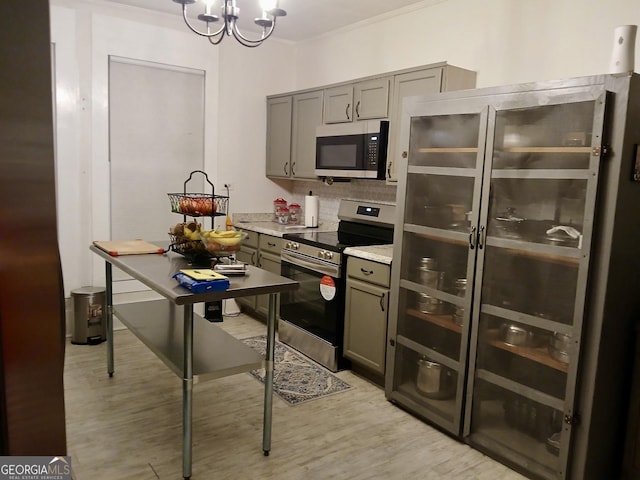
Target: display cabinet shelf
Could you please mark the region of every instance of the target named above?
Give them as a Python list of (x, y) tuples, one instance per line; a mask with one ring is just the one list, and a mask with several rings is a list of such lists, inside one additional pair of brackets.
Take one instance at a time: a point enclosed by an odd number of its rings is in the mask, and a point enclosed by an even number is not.
[(424, 408), (424, 405), (427, 405), (429, 409), (443, 418), (451, 421), (455, 413), (455, 402), (453, 398), (441, 399), (430, 398), (420, 393), (417, 388), (415, 382), (407, 381), (399, 385), (398, 391), (415, 402), (416, 408)]
[(542, 478), (557, 478), (556, 472), (547, 466), (558, 465), (558, 456), (551, 451), (544, 440), (537, 440), (528, 434), (513, 428), (506, 421), (503, 402), (494, 400), (485, 400), (481, 404), (477, 417), (482, 418), (482, 423), (477, 426), (477, 432), (473, 439), (479, 448), (486, 448), (499, 454), (503, 452), (513, 456), (512, 451), (527, 452), (519, 457), (519, 463), (526, 463), (536, 470), (536, 474)]
[(497, 374), (489, 370), (477, 367), (476, 372), (477, 378), (483, 381), (494, 385), (514, 394), (522, 396), (527, 399), (548, 407), (562, 411), (564, 401), (537, 389), (512, 380), (506, 377)]
[(414, 309), (408, 309), (407, 314), (420, 319), (431, 323), (460, 334), (462, 331), (462, 327), (456, 324), (453, 319), (453, 315), (449, 314), (438, 315), (434, 314), (424, 313)]
[[(500, 248), (503, 253), (507, 255), (538, 260), (551, 263), (578, 267), (581, 259), (583, 255), (580, 249), (571, 247), (560, 247), (532, 242), (507, 239), (499, 237), (487, 237), (486, 242), (487, 246)], [(560, 254), (553, 253), (554, 251), (561, 252)]]
[(417, 148), (415, 151), (418, 153), (478, 153), (478, 147), (425, 147), (423, 148)]
[(519, 346), (511, 345), (499, 339), (499, 332), (496, 328), (495, 330), (487, 330), (485, 339), (488, 343), (495, 347), (544, 365), (567, 374), (568, 368), (568, 364), (559, 361), (550, 356), (547, 346), (535, 347)]
[(418, 225), (407, 225), (404, 231), (415, 233), (417, 237), (423, 238), (426, 240), (434, 240), (440, 242), (449, 243), (453, 245), (467, 246), (469, 243), (469, 232), (454, 232), (450, 230), (441, 230), (442, 233), (440, 234), (425, 231), (425, 227), (421, 227)]
[(534, 147), (530, 146), (526, 147), (512, 147), (502, 148), (501, 151), (507, 153), (542, 153), (565, 154), (574, 154), (578, 153), (587, 154), (591, 154), (592, 150), (591, 146), (571, 146), (561, 147), (557, 146), (551, 147)]

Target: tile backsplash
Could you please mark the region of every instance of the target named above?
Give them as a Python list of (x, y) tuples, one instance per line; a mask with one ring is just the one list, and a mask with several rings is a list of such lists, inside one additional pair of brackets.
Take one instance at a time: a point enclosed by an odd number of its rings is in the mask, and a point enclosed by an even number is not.
[(340, 201), (343, 198), (382, 202), (396, 203), (396, 186), (387, 184), (380, 180), (361, 180), (353, 179), (349, 182), (336, 182), (330, 185), (317, 181), (293, 181), (290, 197), (286, 199), (290, 203), (296, 202), (304, 207), (304, 197), (311, 191), (319, 197), (319, 217), (321, 221), (338, 222), (337, 214)]

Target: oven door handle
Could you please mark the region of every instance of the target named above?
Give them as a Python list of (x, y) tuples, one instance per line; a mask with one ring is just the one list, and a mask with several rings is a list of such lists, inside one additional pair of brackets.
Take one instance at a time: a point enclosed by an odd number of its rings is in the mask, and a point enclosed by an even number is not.
[(293, 253), (285, 252), (281, 252), (281, 260), (294, 265), (298, 265), (307, 269), (336, 278), (340, 278), (340, 266), (327, 263), (310, 260), (308, 260), (304, 257)]

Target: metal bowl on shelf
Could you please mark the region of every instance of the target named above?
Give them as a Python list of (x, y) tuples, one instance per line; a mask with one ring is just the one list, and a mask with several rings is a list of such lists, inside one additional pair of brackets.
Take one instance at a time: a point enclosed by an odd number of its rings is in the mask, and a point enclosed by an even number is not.
[(500, 338), (504, 343), (512, 346), (531, 347), (533, 348), (541, 346), (544, 342), (545, 335), (533, 329), (528, 329), (516, 324), (506, 322), (501, 325), (499, 330), (500, 334)]

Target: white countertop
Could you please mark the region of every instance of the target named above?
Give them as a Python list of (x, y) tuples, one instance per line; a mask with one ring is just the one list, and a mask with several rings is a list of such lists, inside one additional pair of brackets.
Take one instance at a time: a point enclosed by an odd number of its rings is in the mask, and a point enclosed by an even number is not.
[(371, 246), (347, 247), (344, 251), (344, 254), (390, 265), (392, 261), (393, 245), (375, 245)]
[(337, 223), (327, 222), (319, 223), (318, 227), (308, 228), (303, 225), (282, 225), (272, 221), (256, 221), (251, 220), (247, 221), (237, 221), (233, 223), (236, 229), (252, 231), (259, 233), (280, 237), (287, 233), (302, 233), (307, 231), (330, 232), (337, 230)]

